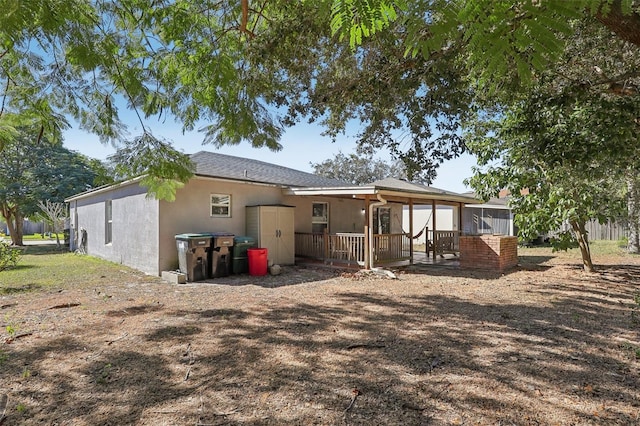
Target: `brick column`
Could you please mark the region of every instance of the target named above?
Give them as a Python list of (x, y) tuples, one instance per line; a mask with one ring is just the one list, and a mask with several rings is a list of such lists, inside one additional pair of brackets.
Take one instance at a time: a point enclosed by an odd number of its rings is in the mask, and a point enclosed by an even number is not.
[(517, 248), (518, 241), (516, 237), (497, 235), (482, 235), (480, 236), (460, 236), (460, 267), (467, 269), (479, 269), (496, 270), (501, 272), (517, 265), (518, 261)]

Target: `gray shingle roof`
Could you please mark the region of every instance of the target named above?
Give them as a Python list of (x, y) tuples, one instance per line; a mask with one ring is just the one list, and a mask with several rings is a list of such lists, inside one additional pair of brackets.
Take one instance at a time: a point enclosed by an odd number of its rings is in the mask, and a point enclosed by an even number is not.
[[(370, 184), (372, 186), (395, 190), (394, 189), (413, 192), (422, 192), (432, 194), (444, 195), (459, 196), (467, 196), (467, 194), (462, 194), (433, 187), (409, 182), (393, 178), (387, 178), (382, 180), (376, 181)], [(474, 198), (472, 195), (470, 198)]]
[[(491, 198), (487, 201), (485, 203), (474, 206), (479, 208), (484, 207), (489, 207), (494, 206), (498, 208), (510, 208), (509, 204), (511, 196), (510, 195), (500, 198)], [(472, 191), (464, 194), (464, 195), (468, 195), (477, 198), (477, 194)]]
[(196, 167), (195, 171), (196, 175), (270, 184), (280, 185), (290, 187), (340, 187), (349, 186), (349, 184), (340, 180), (332, 179), (278, 165), (251, 159), (204, 151), (200, 151), (189, 156)]

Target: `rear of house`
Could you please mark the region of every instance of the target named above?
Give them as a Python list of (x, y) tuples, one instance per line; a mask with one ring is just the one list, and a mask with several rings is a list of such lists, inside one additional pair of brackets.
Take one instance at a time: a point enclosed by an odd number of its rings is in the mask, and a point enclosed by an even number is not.
[(286, 194), (286, 190), (292, 186), (344, 186), (342, 182), (259, 161), (204, 152), (192, 155), (192, 160), (196, 166), (196, 176), (177, 191), (175, 202), (160, 201), (148, 196), (146, 189), (140, 185), (138, 179), (76, 195), (66, 200), (70, 204), (72, 250), (80, 249), (90, 254), (135, 268), (150, 274), (158, 275), (164, 270), (175, 270), (179, 265), (175, 238), (176, 234), (211, 232), (224, 232), (239, 236), (247, 235), (247, 206), (292, 206), (295, 232), (311, 232), (331, 229), (338, 232), (351, 232), (363, 230), (364, 220), (360, 201), (325, 197), (301, 197)]
[[(374, 263), (414, 259), (411, 241), (408, 235), (415, 235), (414, 220), (403, 218), (403, 208), (408, 205), (411, 219), (414, 205), (430, 205), (436, 211), (440, 205), (452, 206), (456, 214), (451, 226), (457, 227), (465, 204), (477, 202), (472, 197), (389, 178), (360, 186), (260, 161), (200, 151), (190, 157), (196, 168), (194, 177), (177, 191), (174, 202), (160, 201), (150, 197), (137, 179), (75, 195), (66, 200), (70, 204), (72, 248), (156, 275), (178, 268), (178, 253), (176, 239), (177, 234), (220, 233), (254, 237), (260, 246), (268, 249), (270, 260), (284, 265), (293, 263), (296, 255), (326, 262), (347, 260), (348, 264), (372, 267)], [(457, 250), (459, 230), (444, 230), (435, 223), (431, 231), (433, 254)]]

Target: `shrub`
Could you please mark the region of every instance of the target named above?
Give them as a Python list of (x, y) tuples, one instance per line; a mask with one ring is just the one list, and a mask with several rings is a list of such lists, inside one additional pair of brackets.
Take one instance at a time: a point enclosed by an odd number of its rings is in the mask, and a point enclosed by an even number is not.
[(0, 241), (0, 271), (11, 268), (16, 266), (19, 260), (22, 255), (22, 251), (17, 248), (11, 247), (10, 244), (4, 241)]

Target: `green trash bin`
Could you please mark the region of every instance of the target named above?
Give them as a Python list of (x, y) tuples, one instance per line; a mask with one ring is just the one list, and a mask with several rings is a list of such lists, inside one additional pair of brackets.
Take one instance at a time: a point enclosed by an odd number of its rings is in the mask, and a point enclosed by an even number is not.
[(232, 272), (235, 274), (245, 274), (249, 272), (249, 267), (247, 249), (256, 247), (256, 242), (254, 238), (246, 236), (235, 236), (233, 240), (232, 259)]

